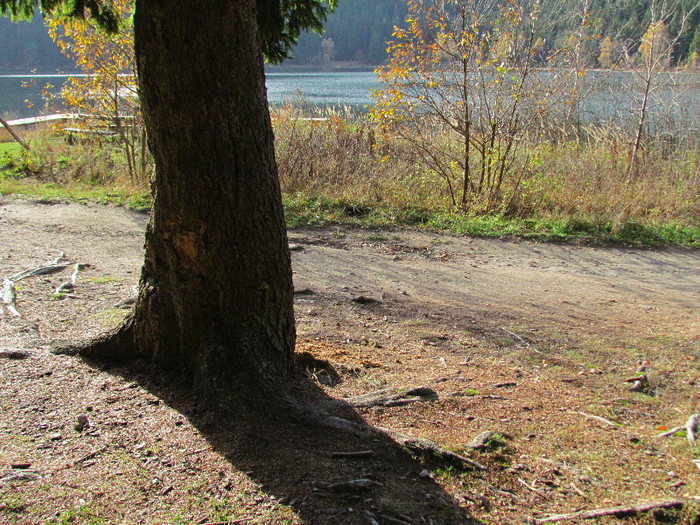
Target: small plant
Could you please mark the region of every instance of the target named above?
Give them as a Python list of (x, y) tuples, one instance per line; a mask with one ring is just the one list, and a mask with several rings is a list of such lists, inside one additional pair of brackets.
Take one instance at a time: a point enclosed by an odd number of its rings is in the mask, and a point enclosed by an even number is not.
[(11, 495), (6, 495), (0, 499), (0, 511), (4, 511), (16, 513), (20, 513), (25, 509), (27, 505), (22, 499), (17, 496)]
[(82, 507), (67, 510), (63, 512), (58, 516), (58, 520), (52, 523), (56, 525), (106, 525), (108, 522), (100, 514), (98, 510), (93, 509), (86, 505), (80, 506)]
[(478, 396), (482, 393), (478, 390), (472, 388), (468, 388), (464, 390), (464, 395), (470, 397)]

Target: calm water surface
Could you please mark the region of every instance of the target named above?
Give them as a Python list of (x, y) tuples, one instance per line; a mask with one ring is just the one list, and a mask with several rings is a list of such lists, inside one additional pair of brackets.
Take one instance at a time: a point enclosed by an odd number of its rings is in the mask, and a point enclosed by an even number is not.
[[(268, 98), (272, 106), (289, 103), (303, 104), (307, 107), (349, 106), (361, 112), (372, 103), (371, 92), (381, 87), (372, 71), (330, 72), (280, 72), (272, 70), (267, 72)], [(639, 97), (629, 86), (633, 84), (631, 73), (590, 71), (584, 76), (585, 90), (591, 89), (575, 114), (582, 123), (607, 123), (611, 121), (623, 127), (633, 126), (638, 112)], [(692, 133), (700, 133), (700, 75), (695, 73), (679, 73), (673, 76), (673, 83), (656, 91), (650, 102), (650, 120), (650, 132), (658, 125), (658, 131), (676, 131), (680, 129)], [(56, 75), (0, 75), (0, 114), (10, 119), (36, 116), (45, 111), (41, 93), (42, 88), (48, 84), (59, 86), (69, 77)]]
[[(371, 102), (371, 90), (379, 87), (376, 81), (376, 75), (371, 71), (351, 72), (267, 73), (267, 85), (269, 102), (274, 105), (286, 103), (297, 103), (301, 101), (311, 106), (323, 106), (348, 105), (360, 109)], [(0, 114), (12, 119), (37, 116), (44, 111), (44, 102), (41, 96), (42, 88), (48, 84), (60, 87), (68, 77), (64, 75), (0, 75)], [(60, 88), (54, 87), (53, 92)]]

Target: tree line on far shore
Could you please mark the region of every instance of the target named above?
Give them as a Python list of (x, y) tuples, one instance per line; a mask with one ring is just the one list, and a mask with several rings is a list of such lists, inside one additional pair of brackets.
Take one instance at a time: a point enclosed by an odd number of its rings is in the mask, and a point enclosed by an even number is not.
[[(293, 52), (294, 58), (288, 65), (325, 67), (341, 65), (376, 66), (387, 61), (387, 42), (391, 40), (396, 26), (404, 27), (408, 10), (406, 0), (347, 0), (340, 2), (337, 11), (329, 17), (324, 35), (302, 34), (298, 45)], [(652, 11), (659, 8), (659, 0), (569, 0), (565, 2), (546, 0), (542, 7), (543, 13), (556, 11), (563, 23), (550, 25), (547, 34), (539, 35), (543, 48), (561, 48), (561, 40), (567, 38), (564, 21), (568, 18), (579, 16), (584, 7), (588, 7), (593, 38), (587, 41), (584, 50), (587, 66), (609, 68), (620, 64), (610, 52), (614, 46), (634, 55), (652, 21)], [(32, 22), (13, 23), (8, 19), (0, 18), (0, 72), (36, 70), (49, 72), (73, 70), (73, 64), (64, 57), (48, 35), (41, 17), (35, 17)], [(697, 7), (698, 0), (674, 0), (664, 2), (663, 10), (673, 14), (667, 18), (665, 30), (677, 41), (669, 60), (671, 66), (684, 65), (697, 66), (700, 53), (700, 11)], [(678, 34), (683, 15), (690, 12), (681, 35)]]

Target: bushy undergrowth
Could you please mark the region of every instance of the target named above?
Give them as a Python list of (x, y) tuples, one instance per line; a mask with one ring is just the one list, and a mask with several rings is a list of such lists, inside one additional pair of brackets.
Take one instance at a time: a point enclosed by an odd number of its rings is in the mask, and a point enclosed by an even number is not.
[[(650, 147), (644, 154), (637, 172), (630, 174), (628, 152), (620, 141), (588, 135), (575, 141), (534, 141), (522, 147), (521, 167), (506, 180), (498, 203), (486, 214), (482, 203), (476, 201), (459, 208), (452, 207), (445, 181), (420, 163), (419, 157), (406, 143), (382, 138), (363, 120), (350, 121), (331, 115), (324, 118), (306, 119), (291, 110), (276, 114), (275, 123), (280, 180), (285, 195), (305, 196), (310, 216), (358, 218), (380, 213), (403, 223), (415, 223), (415, 216), (423, 217), (420, 223), (462, 230), (458, 225), (469, 223), (470, 233), (478, 222), (485, 232), (542, 234), (547, 237), (601, 237), (612, 240), (638, 238), (644, 242), (669, 242), (698, 243), (697, 233), (700, 228), (700, 142), (683, 144), (673, 149)], [(337, 203), (324, 215), (315, 207), (332, 202)]]
[[(408, 144), (380, 136), (372, 124), (346, 110), (319, 112), (310, 117), (291, 107), (276, 109), (273, 115), (279, 173), (290, 225), (342, 222), (364, 226), (383, 225), (410, 225), (480, 235), (517, 235), (547, 239), (580, 239), (635, 242), (647, 244), (676, 243), (700, 246), (700, 142), (684, 142), (672, 148), (649, 145), (635, 173), (630, 173), (628, 145), (616, 134), (582, 133), (576, 141), (534, 139), (521, 146), (520, 167), (506, 180), (495, 207), (491, 202), (487, 213), (482, 202), (475, 201), (456, 208), (452, 206), (445, 180), (420, 163), (420, 157)], [(131, 182), (126, 164), (118, 148), (108, 142), (87, 142), (69, 146), (62, 137), (34, 136), (31, 152), (5, 146), (0, 149), (0, 170), (3, 192), (29, 190), (19, 182), (36, 179), (52, 190), (84, 195), (101, 188), (101, 200), (136, 201), (142, 208), (149, 181)]]

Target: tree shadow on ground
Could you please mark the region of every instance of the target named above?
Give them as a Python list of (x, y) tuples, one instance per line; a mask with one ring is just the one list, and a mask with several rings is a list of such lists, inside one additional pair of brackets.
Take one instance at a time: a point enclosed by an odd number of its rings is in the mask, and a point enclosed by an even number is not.
[[(177, 385), (177, 381), (146, 370), (143, 364), (133, 364), (126, 367), (108, 368), (109, 373), (137, 383), (175, 410), (187, 417), (208, 442), (214, 451), (227, 459), (233, 469), (247, 474), (267, 495), (288, 506), (307, 524), (379, 525), (392, 524), (466, 525), (482, 523), (475, 519), (427, 473), (431, 467), (412, 455), (388, 435), (373, 428), (348, 404), (332, 398), (302, 373), (294, 373), (289, 385), (296, 401), (317, 407), (333, 407), (333, 415), (353, 421), (355, 430), (351, 430), (315, 424), (307, 418), (282, 417), (278, 415), (250, 414), (246, 417), (232, 417), (228, 411), (202, 411), (194, 404), (190, 388)], [(89, 366), (104, 368), (104, 364), (87, 361)]]

